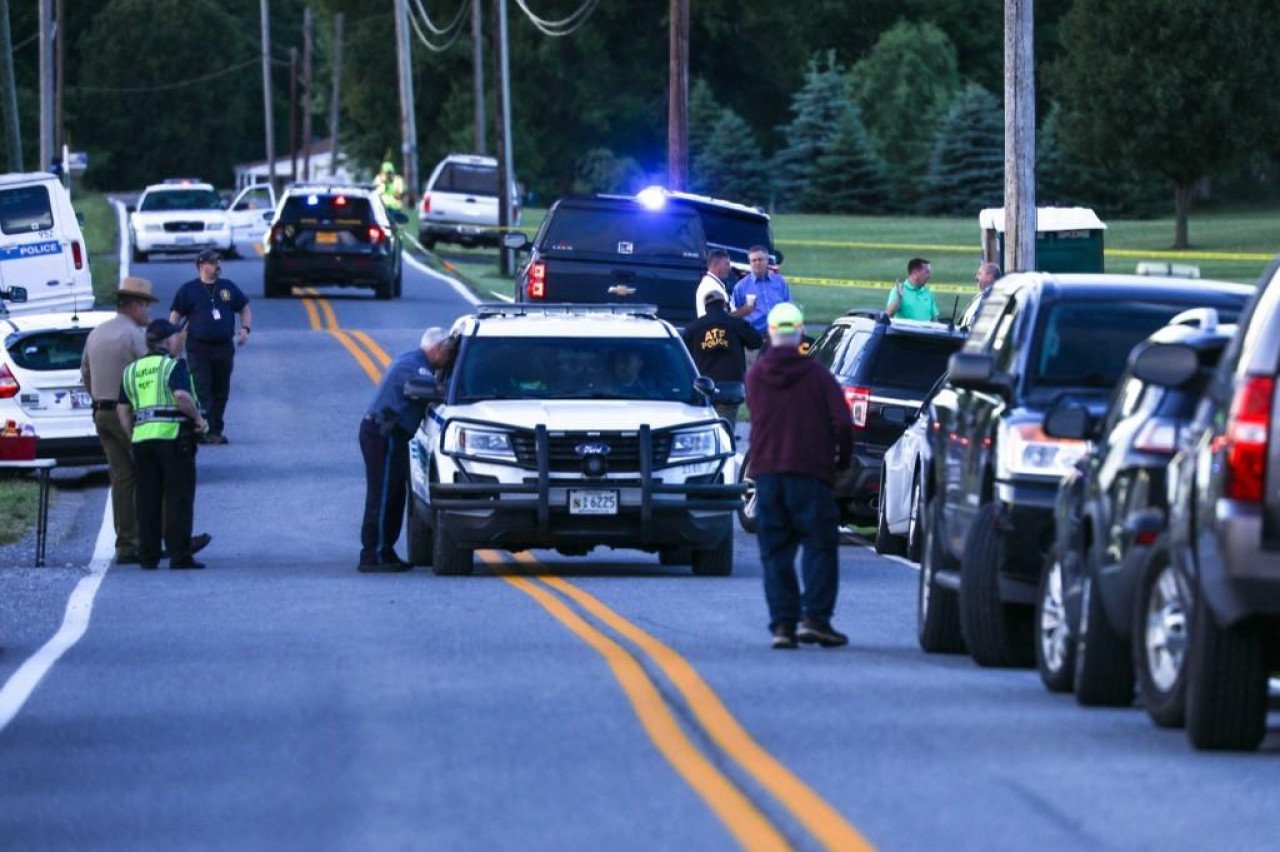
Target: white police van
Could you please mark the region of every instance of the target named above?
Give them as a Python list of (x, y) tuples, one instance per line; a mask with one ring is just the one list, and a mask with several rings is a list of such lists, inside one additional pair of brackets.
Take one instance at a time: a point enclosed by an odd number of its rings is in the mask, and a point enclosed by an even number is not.
[(742, 384), (720, 387), (699, 374), (674, 327), (657, 318), (654, 306), (484, 304), (454, 325), (460, 348), (445, 384), (411, 380), (406, 394), (435, 403), (411, 443), (410, 562), (431, 565), (437, 574), (470, 574), (474, 548), (518, 550), (540, 547), (580, 556), (601, 545), (658, 552), (664, 564), (691, 564), (695, 575), (728, 575), (733, 565), (732, 523), (743, 487), (735, 483), (733, 437), (711, 405), (742, 402)]
[(22, 288), (27, 294), (24, 302), (9, 302), (8, 310), (13, 315), (90, 309), (94, 302), (87, 250), (80, 225), (65, 188), (54, 175), (47, 173), (15, 173), (0, 176), (0, 288)]

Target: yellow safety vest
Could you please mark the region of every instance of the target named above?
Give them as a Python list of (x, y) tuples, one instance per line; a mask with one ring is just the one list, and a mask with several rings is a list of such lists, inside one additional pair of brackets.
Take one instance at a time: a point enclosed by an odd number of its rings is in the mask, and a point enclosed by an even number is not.
[[(150, 440), (173, 440), (177, 438), (182, 424), (186, 418), (178, 408), (173, 392), (169, 386), (172, 373), (178, 363), (176, 359), (163, 355), (148, 355), (126, 367), (123, 376), (124, 389), (133, 409), (134, 425), (132, 439), (134, 443)], [(192, 387), (190, 392), (194, 401), (196, 393)]]

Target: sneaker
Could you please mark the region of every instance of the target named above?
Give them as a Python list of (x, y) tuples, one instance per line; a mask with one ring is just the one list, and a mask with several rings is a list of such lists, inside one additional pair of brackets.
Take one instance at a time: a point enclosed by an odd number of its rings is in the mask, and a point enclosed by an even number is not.
[(200, 442), (209, 445), (225, 444), (229, 443), (226, 437), (219, 433), (214, 433), (210, 432), (200, 436)]
[(783, 650), (796, 649), (798, 646), (796, 628), (794, 624), (790, 623), (779, 623), (773, 630), (771, 647), (775, 650)]
[(358, 571), (362, 573), (397, 573), (409, 571), (412, 566), (410, 564), (402, 562), (371, 562), (361, 561), (358, 566)]
[(388, 551), (379, 555), (379, 562), (384, 565), (395, 566), (399, 566), (401, 570), (409, 570), (413, 567), (412, 564), (402, 559), (393, 551)]
[(197, 570), (205, 568), (205, 565), (193, 559), (188, 559), (176, 561), (170, 561), (170, 570)]
[(816, 643), (822, 647), (838, 647), (848, 644), (848, 637), (835, 629), (828, 620), (803, 619), (796, 633), (796, 637), (799, 642), (810, 644)]
[[(197, 535), (192, 536), (190, 540), (190, 551), (193, 556), (207, 547), (211, 542), (211, 535), (207, 533), (202, 533)], [(161, 549), (160, 559), (168, 558), (167, 550)]]

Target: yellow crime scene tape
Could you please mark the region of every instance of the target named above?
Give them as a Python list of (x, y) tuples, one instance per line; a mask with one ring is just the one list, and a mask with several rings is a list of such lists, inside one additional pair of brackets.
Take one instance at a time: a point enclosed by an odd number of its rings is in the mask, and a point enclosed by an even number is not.
[[(778, 243), (782, 247), (794, 246), (889, 251), (899, 251), (919, 253), (979, 253), (980, 247), (975, 245), (930, 244), (932, 245), (823, 240), (783, 240)], [(1275, 258), (1273, 254), (1241, 252), (1205, 252), (1169, 250), (1104, 249), (1104, 256), (1122, 258), (1145, 258), (1214, 261), (1268, 262)]]

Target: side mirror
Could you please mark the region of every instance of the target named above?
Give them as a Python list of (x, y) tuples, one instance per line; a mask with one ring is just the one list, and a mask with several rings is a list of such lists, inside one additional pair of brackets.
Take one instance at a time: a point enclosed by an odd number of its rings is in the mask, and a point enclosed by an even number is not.
[(432, 404), (439, 404), (445, 401), (444, 391), (437, 382), (432, 379), (415, 378), (407, 381), (405, 387), (404, 394), (407, 399)]
[(227, 210), (230, 208), (230, 201), (224, 198), (220, 200), (219, 205), (220, 209)]
[(717, 385), (711, 397), (711, 402), (716, 405), (730, 405), (737, 406), (742, 404), (745, 400), (745, 385), (741, 382), (722, 382)]
[(526, 249), (530, 245), (529, 238), (523, 232), (515, 231), (508, 231), (503, 234), (501, 240), (503, 248), (510, 250), (517, 251)]
[(132, 204), (127, 204), (125, 210), (126, 208), (126, 213), (130, 214), (135, 213), (137, 209), (136, 205)]
[(1130, 353), (1129, 364), (1131, 373), (1142, 382), (1162, 387), (1175, 388), (1186, 384), (1196, 377), (1200, 370), (1199, 356), (1192, 347), (1176, 343), (1159, 343), (1143, 342)]
[(27, 302), (28, 294), (26, 288), (18, 286), (12, 286), (5, 289), (0, 289), (0, 297), (12, 303), (18, 304)]
[(694, 390), (705, 397), (709, 398), (714, 396), (716, 392), (716, 385), (713, 379), (707, 376), (698, 375), (695, 379), (693, 385)]
[(407, 215), (401, 211), (397, 210), (393, 210), (388, 212), (392, 221), (399, 225), (404, 225), (408, 223), (409, 219)]
[(1093, 416), (1085, 406), (1077, 402), (1056, 402), (1046, 414), (1043, 421), (1044, 432), (1051, 437), (1072, 440), (1087, 440), (1091, 437), (1095, 424)]
[(948, 380), (953, 386), (963, 389), (987, 393), (993, 393), (1003, 397), (1012, 395), (1013, 385), (1012, 376), (995, 373), (993, 356), (983, 353), (957, 352), (950, 357), (948, 369)]
[(273, 211), (265, 211), (262, 215), (263, 221), (268, 223), (272, 220), (273, 216)]

